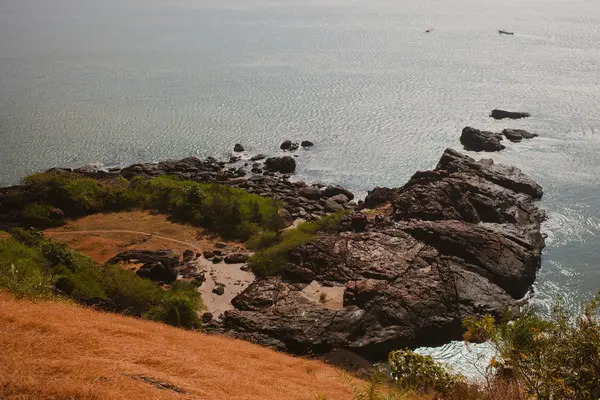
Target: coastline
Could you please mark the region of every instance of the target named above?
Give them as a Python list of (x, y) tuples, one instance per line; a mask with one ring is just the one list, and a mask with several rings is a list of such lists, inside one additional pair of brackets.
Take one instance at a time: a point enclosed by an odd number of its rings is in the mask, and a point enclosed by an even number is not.
[[(315, 221), (330, 213), (344, 211), (350, 213), (334, 231), (320, 233), (288, 254), (283, 272), (256, 280), (231, 301), (234, 308), (219, 318), (206, 320), (205, 331), (225, 334), (295, 354), (325, 355), (336, 349), (350, 351), (373, 361), (384, 358), (391, 349), (438, 345), (461, 337), (460, 321), (465, 315), (491, 313), (497, 316), (507, 307), (516, 307), (534, 282), (544, 246), (539, 224), (546, 217), (533, 203), (542, 196), (542, 188), (514, 167), (495, 166), (491, 160), (476, 161), (453, 150), (446, 150), (435, 170), (418, 172), (401, 188), (374, 188), (363, 201), (354, 204), (352, 192), (338, 186), (310, 185), (292, 178), (293, 171), (273, 161), (266, 168), (268, 158), (262, 155), (251, 162), (234, 156), (229, 160), (187, 158), (104, 170), (90, 166), (74, 169), (50, 169), (49, 174), (73, 174), (101, 181), (116, 178), (129, 180), (139, 177), (145, 180), (168, 175), (180, 180), (226, 185), (281, 202), (280, 214), (290, 227), (298, 218)], [(316, 286), (335, 288), (335, 293), (342, 293), (341, 307), (326, 307), (305, 293)], [(27, 190), (18, 186), (0, 189), (4, 198), (16, 190)], [(285, 162), (291, 164), (294, 158), (288, 155)]]

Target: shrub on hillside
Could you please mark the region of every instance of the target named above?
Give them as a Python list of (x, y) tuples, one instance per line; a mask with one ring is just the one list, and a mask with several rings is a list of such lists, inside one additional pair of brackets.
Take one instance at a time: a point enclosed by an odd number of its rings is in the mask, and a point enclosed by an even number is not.
[(435, 392), (444, 394), (450, 393), (462, 379), (457, 375), (450, 373), (445, 366), (434, 360), (431, 356), (418, 354), (410, 350), (406, 349), (391, 352), (388, 357), (388, 361), (391, 369), (392, 376), (400, 386), (409, 389), (422, 392)]
[(253, 250), (261, 250), (269, 247), (274, 245), (278, 242), (280, 238), (280, 233), (273, 231), (261, 231), (254, 233), (250, 238), (245, 244), (248, 249)]
[(90, 258), (70, 249), (66, 245), (49, 240), (44, 239), (39, 231), (16, 229), (13, 237), (0, 241), (0, 288), (5, 288), (18, 295), (35, 297), (40, 296), (48, 297), (55, 293), (85, 304), (102, 304), (109, 310), (137, 316), (144, 316), (173, 325), (191, 328), (200, 326), (197, 316), (202, 307), (200, 295), (188, 284), (176, 283), (169, 289), (162, 289), (152, 282), (141, 278), (131, 271), (123, 270), (114, 265), (98, 265)]
[[(102, 180), (98, 180), (73, 173), (44, 172), (24, 178), (25, 192), (16, 191), (4, 201), (11, 209), (6, 211), (22, 222), (41, 228), (65, 224), (64, 216), (77, 217), (98, 212), (128, 210), (136, 208), (145, 209), (155, 209), (163, 213), (170, 214), (174, 219), (203, 227), (228, 238), (245, 240), (259, 231), (276, 231), (283, 226), (278, 214), (279, 206), (276, 202), (242, 190), (223, 185), (199, 183), (174, 176), (163, 176), (152, 178), (137, 176), (130, 180), (120, 177)], [(16, 202), (16, 196), (22, 199)], [(58, 209), (63, 211), (64, 215)]]
[(52, 297), (52, 282), (51, 277), (46, 274), (40, 266), (46, 265), (46, 261), (40, 252), (12, 238), (0, 240), (0, 288), (6, 289), (19, 297), (25, 296), (34, 297)]
[(465, 336), (467, 342), (473, 338), (489, 340), (496, 350), (496, 356), (490, 361), (490, 369), (501, 375), (511, 377), (521, 382), (528, 394), (538, 399), (560, 399), (587, 400), (600, 398), (600, 331), (600, 322), (599, 318), (600, 294), (585, 306), (583, 315), (574, 320), (570, 320), (568, 311), (560, 301), (556, 303), (550, 319), (546, 320), (530, 312), (526, 312), (514, 321), (506, 321), (496, 324), (492, 316), (486, 316), (480, 319), (468, 318), (463, 322), (467, 330)]
[[(316, 233), (321, 232), (335, 231), (339, 228), (341, 221), (349, 212), (344, 211), (340, 211), (313, 222), (306, 222), (293, 229), (286, 230), (279, 235), (275, 244), (269, 247), (256, 252), (249, 260), (249, 265), (258, 276), (266, 276), (278, 274), (284, 269), (289, 255), (295, 249), (313, 239)], [(256, 239), (257, 243), (262, 239)]]
[(79, 216), (101, 211), (104, 207), (104, 192), (98, 182), (94, 179), (80, 176), (68, 173), (38, 173), (25, 178), (23, 182), (29, 189), (34, 197), (41, 199), (44, 203), (58, 207), (70, 216)]
[(25, 223), (42, 228), (46, 228), (63, 225), (66, 221), (63, 212), (52, 206), (34, 203), (26, 206), (25, 207), (22, 212), (22, 217)]
[(166, 292), (159, 304), (150, 309), (147, 316), (150, 320), (160, 321), (173, 326), (180, 326), (191, 329), (199, 328), (202, 325), (198, 316), (198, 312), (202, 305), (200, 295), (193, 285), (180, 281), (176, 281), (172, 286), (168, 292)]
[(41, 244), (45, 240), (43, 232), (37, 229), (33, 228), (23, 229), (25, 228), (13, 228), (10, 232), (13, 237), (18, 241), (28, 246), (37, 246)]

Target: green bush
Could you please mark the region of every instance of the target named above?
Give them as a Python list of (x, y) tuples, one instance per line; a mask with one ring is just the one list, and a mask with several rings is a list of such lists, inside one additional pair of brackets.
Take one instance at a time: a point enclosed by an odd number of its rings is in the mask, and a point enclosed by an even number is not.
[(282, 224), (278, 216), (279, 205), (274, 201), (249, 193), (244, 190), (216, 184), (203, 184), (170, 176), (162, 176), (151, 179), (135, 179), (131, 181), (132, 190), (141, 203), (141, 208), (152, 208), (171, 215), (177, 220), (201, 226), (218, 233), (224, 237), (245, 240), (259, 230), (275, 230), (281, 228)]
[[(102, 180), (97, 180), (72, 173), (45, 172), (33, 175), (24, 179), (23, 183), (26, 188), (26, 198), (19, 201), (10, 197), (4, 201), (17, 220), (42, 228), (64, 224), (65, 220), (57, 208), (63, 211), (67, 217), (77, 217), (98, 212), (137, 209), (154, 209), (170, 215), (176, 220), (204, 227), (227, 238), (246, 240), (259, 231), (276, 231), (282, 227), (282, 221), (278, 214), (279, 204), (273, 200), (267, 199), (240, 189), (218, 184), (203, 184), (173, 176), (163, 176), (152, 178), (136, 177), (130, 180), (120, 177)], [(15, 192), (10, 196), (24, 198), (23, 192)]]
[(134, 273), (130, 271), (124, 270), (115, 265), (108, 264), (100, 267), (98, 276), (99, 284), (106, 296), (111, 300), (117, 311), (130, 315), (142, 316), (145, 313), (153, 306), (159, 304), (166, 292), (150, 281), (139, 277)]
[(75, 174), (65, 173), (38, 173), (24, 178), (23, 183), (28, 186), (34, 197), (40, 198), (45, 203), (61, 209), (70, 216), (78, 216), (101, 211), (104, 207), (104, 192), (99, 184), (95, 179), (83, 177)]
[(34, 228), (25, 229), (23, 228), (14, 228), (9, 232), (16, 240), (28, 246), (36, 246), (40, 245), (45, 240), (43, 232), (40, 231)]
[(254, 233), (250, 238), (245, 244), (246, 247), (251, 250), (261, 250), (269, 247), (275, 245), (279, 241), (280, 237), (279, 233), (274, 231), (261, 231)]
[(466, 329), (465, 339), (467, 342), (473, 338), (489, 340), (497, 352), (490, 362), (489, 370), (503, 376), (508, 376), (519, 381), (531, 397), (544, 400), (557, 399), (587, 400), (600, 398), (600, 330), (599, 312), (600, 306), (600, 294), (584, 307), (584, 314), (573, 321), (561, 301), (557, 302), (550, 318), (546, 320), (529, 311), (525, 312), (514, 321), (504, 321), (498, 324), (490, 315), (480, 318), (467, 318), (463, 323)]
[(22, 219), (28, 224), (39, 227), (45, 228), (63, 225), (66, 221), (63, 215), (54, 207), (48, 205), (38, 204), (28, 204), (22, 212)]
[(409, 389), (427, 393), (427, 392), (448, 393), (461, 381), (461, 377), (451, 373), (441, 364), (435, 361), (431, 356), (417, 354), (410, 350), (406, 349), (391, 352), (388, 357), (388, 361), (391, 369), (392, 377), (397, 380), (398, 384), (402, 387)]
[(191, 329), (199, 328), (201, 324), (198, 316), (198, 312), (202, 305), (200, 295), (193, 285), (185, 282), (177, 281), (172, 286), (170, 290), (166, 292), (159, 304), (152, 308), (148, 313), (147, 317), (152, 320), (160, 321), (173, 326), (180, 326)]
[(98, 265), (90, 258), (70, 249), (66, 245), (49, 240), (45, 240), (39, 231), (15, 229), (12, 238), (0, 240), (0, 288), (5, 288), (19, 296), (38, 297), (51, 297), (55, 293), (85, 304), (102, 302), (112, 310), (130, 315), (143, 316), (173, 325), (191, 328), (200, 326), (197, 313), (203, 308), (200, 296), (191, 285), (177, 282), (169, 289), (163, 289), (152, 282), (138, 277), (134, 272), (123, 270), (114, 265)]
[[(293, 229), (285, 230), (278, 238), (278, 242), (270, 247), (262, 249), (254, 254), (249, 260), (249, 264), (257, 276), (265, 276), (274, 275), (280, 273), (285, 267), (289, 254), (294, 250), (313, 239), (315, 234), (319, 232), (335, 231), (339, 228), (342, 218), (349, 213), (345, 211), (341, 211), (324, 217), (319, 220), (312, 222), (306, 222)], [(261, 239), (255, 239), (257, 243)]]
[(52, 281), (50, 276), (44, 272), (43, 268), (47, 263), (40, 252), (12, 238), (0, 240), (0, 288), (6, 289), (19, 297), (25, 296), (34, 298), (41, 297), (43, 298), (52, 297)]

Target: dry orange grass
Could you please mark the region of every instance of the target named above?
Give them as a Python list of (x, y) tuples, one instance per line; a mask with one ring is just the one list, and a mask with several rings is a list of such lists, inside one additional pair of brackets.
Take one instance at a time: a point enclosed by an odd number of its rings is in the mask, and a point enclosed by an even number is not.
[[(44, 232), (46, 236), (65, 243), (70, 247), (91, 257), (98, 263), (103, 263), (120, 252), (133, 249), (145, 250), (170, 249), (180, 253), (187, 249), (199, 252), (206, 250), (213, 250), (215, 242), (221, 241), (221, 238), (208, 236), (202, 229), (188, 225), (171, 222), (166, 215), (155, 214), (145, 211), (133, 211), (127, 212), (94, 214), (80, 219), (70, 221), (62, 227), (49, 229)], [(228, 243), (233, 246), (240, 246), (240, 243)]]
[[(176, 399), (273, 400), (314, 399), (317, 393), (325, 394), (328, 400), (352, 398), (351, 394), (334, 369), (322, 363), (288, 356), (245, 342), (182, 330), (151, 322), (110, 314), (106, 314), (64, 303), (17, 300), (5, 292), (0, 292), (0, 399), (145, 399)], [(159, 388), (161, 383), (173, 385), (184, 393), (177, 393), (170, 389)]]

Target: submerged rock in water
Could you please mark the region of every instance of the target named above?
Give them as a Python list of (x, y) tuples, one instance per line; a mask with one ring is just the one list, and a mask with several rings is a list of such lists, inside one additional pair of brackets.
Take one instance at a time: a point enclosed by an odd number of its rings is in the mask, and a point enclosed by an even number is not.
[(265, 164), (267, 168), (271, 171), (279, 172), (284, 173), (291, 173), (295, 171), (296, 167), (296, 162), (292, 157), (288, 156), (281, 157), (275, 157), (267, 158)]
[(485, 131), (481, 131), (477, 129), (469, 127), (465, 127), (462, 131), (460, 139), (461, 144), (468, 150), (480, 152), (481, 151), (491, 152), (498, 151), (505, 149), (505, 146), (499, 142), (503, 139), (501, 134)]
[(531, 116), (531, 114), (526, 112), (513, 112), (496, 109), (495, 109), (491, 111), (490, 116), (491, 117), (495, 119), (503, 119), (507, 118), (512, 119), (517, 119), (526, 118)]
[[(465, 316), (489, 314), (499, 315), (508, 307), (514, 306), (534, 282), (544, 244), (539, 225), (545, 216), (532, 201), (542, 195), (542, 188), (516, 168), (493, 164), (491, 160), (476, 161), (453, 150), (446, 150), (435, 170), (417, 172), (404, 187), (392, 189), (375, 189), (364, 204), (371, 208), (384, 203), (388, 206), (348, 216), (337, 232), (320, 233), (311, 241), (293, 250), (282, 276), (257, 280), (233, 300), (234, 309), (225, 313), (221, 329), (229, 335), (294, 353), (325, 353), (336, 348), (346, 349), (371, 360), (383, 360), (391, 350), (408, 346), (437, 345), (462, 337), (461, 321)], [(343, 287), (343, 308), (328, 309), (302, 295), (302, 287), (314, 280), (323, 285)]]
[(519, 129), (505, 129), (501, 132), (506, 138), (512, 142), (519, 142), (523, 139), (531, 139), (540, 135), (532, 133), (531, 133), (527, 131)]

